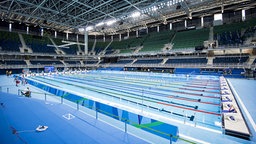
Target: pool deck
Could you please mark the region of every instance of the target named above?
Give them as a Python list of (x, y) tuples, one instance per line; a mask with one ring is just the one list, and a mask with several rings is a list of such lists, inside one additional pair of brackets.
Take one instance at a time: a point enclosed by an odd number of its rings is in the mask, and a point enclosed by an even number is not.
[(256, 144), (256, 104), (254, 100), (255, 100), (256, 96), (256, 82), (255, 80), (241, 79), (228, 79), (231, 85), (229, 86), (233, 89), (234, 95), (239, 105), (241, 110), (242, 110), (244, 118), (245, 118), (250, 129), (250, 131), (252, 135), (252, 139)]
[[(0, 93), (1, 108), (1, 122), (0, 127), (5, 127), (5, 131), (1, 131), (1, 138), (0, 143), (53, 143), (55, 144), (72, 143), (76, 144), (81, 143), (93, 143), (98, 144), (102, 143), (125, 144), (136, 143), (143, 144), (148, 142), (107, 124), (99, 120), (84, 114), (80, 111), (75, 110), (69, 107), (59, 103), (51, 102), (45, 102), (43, 101), (5, 93)], [(36, 129), (39, 125), (48, 126), (48, 129), (43, 132), (38, 132)]]
[[(256, 142), (254, 141), (248, 141), (230, 136), (224, 135), (220, 133), (215, 133), (196, 127), (194, 127), (182, 124), (177, 124), (178, 128), (179, 126), (179, 131), (180, 137), (190, 139), (188, 140), (192, 140), (194, 139), (199, 142), (200, 141), (203, 143), (238, 143), (236, 144), (241, 143), (250, 144)], [(18, 93), (18, 89), (25, 89), (26, 86), (24, 86), (16, 87), (13, 81), (13, 78), (7, 78), (6, 76), (2, 76), (0, 77), (1, 81), (2, 91), (5, 92), (7, 91), (7, 86), (9, 89), (9, 93), (17, 94)], [(255, 104), (252, 103), (248, 105), (252, 106), (247, 108), (251, 110), (253, 110), (249, 112), (251, 116), (254, 115), (255, 117), (255, 108)], [(42, 90), (32, 86), (30, 86), (31, 91), (44, 92)], [(241, 87), (240, 82), (237, 82), (237, 84), (231, 80), (230, 81), (232, 84), (232, 86), (237, 87), (235, 86)], [(249, 88), (252, 93), (256, 91), (255, 86), (250, 88)], [(247, 106), (248, 106), (247, 101), (243, 98), (243, 103)], [(5, 134), (4, 133), (0, 133), (0, 137), (1, 137)], [(239, 89), (236, 90), (240, 97), (241, 97), (239, 93)], [(183, 143), (185, 142), (178, 141), (175, 143)], [(37, 95), (33, 95), (33, 98), (37, 98)], [(93, 122), (93, 119), (91, 123), (95, 123), (95, 117)], [(17, 120), (12, 120), (18, 123), (20, 122)], [(53, 98), (52, 101), (59, 101), (57, 100)], [(251, 99), (245, 98), (248, 99), (248, 102), (253, 102), (249, 100)], [(9, 141), (8, 143), (12, 143), (10, 138)], [(235, 79), (234, 81), (239, 81), (241, 80)], [(252, 117), (254, 121), (255, 119), (256, 118)], [(246, 91), (247, 93), (248, 89), (246, 85), (247, 90)], [(251, 83), (256, 83), (255, 81)], [(43, 96), (38, 96), (38, 97), (42, 97)], [(39, 98), (37, 99), (42, 99), (43, 98)], [(146, 144), (145, 140), (143, 143), (145, 142)], [(245, 80), (248, 81), (250, 80)], [(244, 92), (243, 90), (242, 93)], [(56, 138), (57, 139), (60, 137)], [(93, 138), (92, 141), (94, 140)], [(55, 140), (58, 141), (60, 140)], [(67, 142), (68, 144), (68, 139)]]

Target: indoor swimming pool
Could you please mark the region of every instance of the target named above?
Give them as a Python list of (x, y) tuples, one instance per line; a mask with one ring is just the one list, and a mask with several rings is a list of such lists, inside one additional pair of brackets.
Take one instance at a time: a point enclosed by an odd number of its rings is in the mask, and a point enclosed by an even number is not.
[[(134, 123), (141, 124), (152, 124), (152, 121), (146, 120), (146, 117), (159, 121), (163, 120), (157, 116), (168, 118), (164, 123), (172, 125), (174, 121), (178, 123), (199, 127), (210, 130), (221, 132), (222, 128), (221, 119), (220, 81), (218, 76), (188, 75), (175, 75), (155, 73), (128, 72), (106, 71), (88, 71), (86, 72), (78, 73), (56, 74), (36, 76), (28, 78), (29, 83), (59, 96), (63, 96), (64, 98), (82, 105), (82, 106), (89, 107), (95, 105), (92, 101), (96, 101), (105, 105), (101, 106), (101, 110), (106, 112), (114, 117), (125, 118)], [(143, 117), (139, 119), (138, 117), (121, 115), (117, 112), (120, 108), (130, 113), (135, 113)], [(148, 112), (154, 114), (154, 117), (143, 115), (143, 112)], [(124, 109), (118, 106), (118, 104), (128, 106)], [(159, 131), (165, 131), (163, 126)], [(177, 129), (175, 133), (179, 133)]]

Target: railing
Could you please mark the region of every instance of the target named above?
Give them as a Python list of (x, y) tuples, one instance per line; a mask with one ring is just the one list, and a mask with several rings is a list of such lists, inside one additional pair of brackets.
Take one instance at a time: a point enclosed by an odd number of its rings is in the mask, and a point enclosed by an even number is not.
[[(163, 64), (165, 65), (157, 64), (121, 64), (111, 63), (107, 65), (109, 66), (113, 66), (126, 67), (152, 67), (171, 68), (188, 68), (186, 67), (195, 68), (256, 68), (256, 64), (254, 63), (251, 65), (245, 64), (247, 63), (242, 64), (236, 63), (223, 63), (219, 64), (215, 63), (211, 65), (206, 64), (202, 63), (188, 63), (170, 64)], [(7, 69), (24, 68), (44, 68), (44, 66), (50, 66), (46, 64), (45, 65), (41, 64), (42, 65), (28, 65), (1, 65), (0, 69)], [(77, 67), (88, 66), (92, 67), (101, 66), (106, 67), (106, 64), (100, 64), (98, 65), (95, 63), (91, 64), (83, 64), (85, 65), (77, 64), (69, 64), (68, 67)], [(65, 65), (61, 64), (56, 64), (52, 66), (59, 67), (65, 67)]]
[(0, 92), (5, 92), (5, 89), (8, 94), (10, 90), (10, 88), (8, 86), (0, 86)]
[[(142, 137), (146, 135), (151, 135), (151, 137), (147, 137), (147, 140), (148, 139), (154, 143), (171, 143), (175, 140), (174, 139), (182, 141), (182, 143), (185, 143), (196, 144), (196, 142), (173, 135), (172, 134), (157, 130), (151, 128), (143, 125), (141, 123), (139, 126), (138, 122), (132, 121), (128, 119), (115, 115), (104, 110), (96, 107), (95, 100), (93, 106), (83, 103), (85, 99), (83, 98), (74, 102), (65, 99), (69, 96), (67, 95), (57, 96), (52, 94), (32, 91), (31, 94), (31, 98), (35, 98), (46, 101), (50, 101), (59, 102), (59, 103), (68, 105), (75, 109), (79, 111), (85, 112), (85, 113), (103, 121), (113, 125), (113, 123), (118, 125), (114, 126), (117, 127), (126, 132), (132, 133), (137, 135), (138, 137)], [(20, 92), (24, 90), (18, 89), (18, 95), (22, 96)], [(0, 87), (0, 92), (4, 91), (3, 87)], [(7, 86), (6, 91), (8, 93), (9, 93), (9, 89)], [(138, 127), (141, 128), (145, 129), (146, 131), (138, 129)], [(147, 131), (151, 131), (152, 132), (156, 134), (154, 134), (148, 133)]]

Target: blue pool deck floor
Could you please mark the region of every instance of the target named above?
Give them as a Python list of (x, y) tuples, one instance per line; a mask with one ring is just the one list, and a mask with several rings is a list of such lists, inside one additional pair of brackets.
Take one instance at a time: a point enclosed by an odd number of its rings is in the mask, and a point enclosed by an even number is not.
[[(71, 144), (101, 144), (105, 143), (120, 144), (130, 144), (137, 143), (139, 144), (150, 143), (146, 141), (139, 138), (107, 124), (83, 113), (82, 112), (63, 104), (55, 102), (44, 101), (32, 98), (28, 98), (17, 95), (18, 89), (24, 89), (29, 85), (16, 87), (13, 81), (13, 78), (7, 78), (1, 77), (1, 84), (3, 92), (0, 92), (0, 104), (1, 102), (0, 111), (0, 144), (9, 144), (38, 143)], [(36, 128), (40, 125), (45, 125), (49, 127), (46, 131), (42, 132), (36, 132)], [(29, 86), (32, 91), (42, 92), (41, 90), (31, 86)], [(7, 86), (9, 89), (7, 94)]]
[(228, 79), (229, 83), (230, 81), (230, 86), (233, 90), (233, 92), (235, 96), (238, 103), (239, 103), (240, 109), (242, 109), (242, 111), (252, 134), (252, 139), (256, 144), (256, 105), (255, 101), (256, 97), (256, 82), (255, 80), (241, 79)]
[[(5, 130), (0, 132), (1, 137), (0, 143), (11, 143), (15, 144), (22, 143), (29, 143), (33, 144), (40, 143), (48, 143), (61, 144), (65, 143), (82, 144), (99, 144), (103, 143), (122, 144), (136, 143), (140, 144), (149, 143), (145, 141), (122, 131), (94, 118), (84, 114), (82, 112), (78, 111), (66, 106), (59, 103), (51, 102), (44, 102), (40, 100), (32, 99), (15, 95), (3, 93), (0, 93), (1, 108), (1, 130), (4, 126)], [(39, 125), (49, 126), (47, 130), (43, 132), (37, 132), (36, 129)]]
[[(47, 98), (47, 102), (43, 101), (43, 97), (42, 94), (33, 94), (32, 99), (18, 96), (18, 99), (15, 100), (15, 96), (11, 95), (9, 97), (5, 97), (6, 93), (1, 93), (0, 102), (5, 104), (1, 107), (0, 120), (0, 127), (5, 130), (0, 132), (0, 143), (24, 143), (25, 140), (29, 143), (80, 143), (136, 143), (150, 143), (135, 136), (131, 135), (119, 129), (117, 129), (105, 123), (100, 121), (66, 105), (60, 104), (58, 99), (54, 98)], [(183, 130), (182, 135), (196, 138), (209, 143), (231, 143), (238, 144), (242, 143), (249, 144), (253, 144), (256, 142), (253, 122), (256, 120), (255, 109), (256, 111), (256, 105), (253, 101), (256, 93), (256, 81), (251, 80), (229, 79), (229, 80), (237, 95), (242, 101), (246, 112), (248, 112), (245, 117), (253, 135), (252, 137), (252, 141), (248, 141), (241, 139), (221, 134), (215, 134), (203, 132), (199, 129), (191, 128), (185, 125), (179, 127), (179, 129)], [(24, 89), (28, 86), (22, 86), (16, 87), (13, 78), (8, 78), (5, 76), (0, 76), (1, 84), (0, 84), (2, 92), (8, 92), (17, 96), (18, 92), (18, 89)], [(49, 129), (41, 133), (35, 132), (35, 128), (39, 125), (48, 125)], [(29, 86), (32, 92), (46, 93), (42, 90), (33, 86)], [(70, 113), (76, 117), (73, 119), (67, 120), (62, 117)], [(183, 142), (177, 141), (176, 143), (185, 143)], [(169, 143), (167, 139), (165, 143)], [(13, 134), (15, 130), (17, 133)], [(8, 111), (4, 110), (8, 108)]]

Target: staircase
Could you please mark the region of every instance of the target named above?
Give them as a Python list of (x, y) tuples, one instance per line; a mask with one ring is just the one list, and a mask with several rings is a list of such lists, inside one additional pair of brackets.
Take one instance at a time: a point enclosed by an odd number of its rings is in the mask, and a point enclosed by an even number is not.
[(143, 47), (144, 46), (140, 46), (136, 47), (135, 51), (133, 53), (135, 54), (139, 52)]
[(24, 40), (23, 36), (20, 34), (18, 34), (22, 45), (22, 49), (27, 48), (27, 47)]
[(169, 58), (164, 58), (162, 62), (161, 61), (161, 65), (164, 65), (168, 59)]
[(137, 59), (135, 59), (132, 61), (133, 62), (129, 64), (131, 65), (137, 61)]
[(83, 67), (84, 65), (84, 63), (81, 59), (80, 63)]
[(28, 66), (32, 64), (31, 63), (30, 60), (24, 60)]
[(208, 66), (212, 66), (213, 64), (213, 59), (216, 57), (207, 57), (208, 60), (207, 63)]
[(106, 52), (106, 51), (113, 41), (113, 38), (109, 43), (104, 49), (105, 50), (101, 51), (102, 52), (98, 54), (100, 55), (104, 55)]
[(253, 56), (250, 56), (247, 62), (247, 65), (252, 65), (256, 57), (256, 55), (251, 55)]
[(62, 60), (60, 60), (61, 64), (62, 62), (65, 67), (68, 65)]
[(67, 54), (65, 52), (58, 48), (56, 44), (53, 40), (53, 39), (48, 36), (48, 37), (52, 43), (55, 49), (56, 53), (61, 55), (62, 54)]
[(18, 34), (19, 37), (22, 45), (22, 47), (20, 47), (20, 51), (21, 53), (25, 53), (25, 51), (26, 49), (28, 53), (33, 53), (32, 49), (27, 47), (27, 46), (23, 37), (21, 34)]

